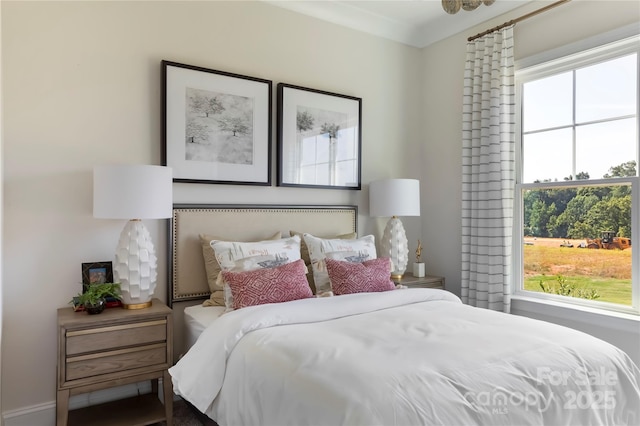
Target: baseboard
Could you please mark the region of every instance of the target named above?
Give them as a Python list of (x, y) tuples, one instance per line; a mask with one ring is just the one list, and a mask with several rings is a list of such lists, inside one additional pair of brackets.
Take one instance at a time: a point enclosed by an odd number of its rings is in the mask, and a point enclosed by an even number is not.
[[(150, 381), (146, 381), (102, 390), (74, 396), (70, 398), (69, 403), (70, 410), (81, 408), (88, 406), (139, 395), (146, 394), (151, 392), (151, 385)], [(53, 401), (45, 403), (30, 406), (14, 410), (4, 411), (2, 415), (4, 426), (55, 426), (56, 418), (56, 403)], [(158, 389), (162, 389), (161, 378)]]
[(56, 406), (55, 402), (46, 403), (30, 406), (15, 410), (6, 411), (2, 413), (3, 421), (4, 426), (32, 426), (36, 425), (43, 426), (55, 426), (56, 412)]

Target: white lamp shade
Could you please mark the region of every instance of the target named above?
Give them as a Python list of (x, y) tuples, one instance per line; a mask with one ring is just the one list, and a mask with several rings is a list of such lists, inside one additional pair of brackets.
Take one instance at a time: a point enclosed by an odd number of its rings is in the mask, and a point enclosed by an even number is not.
[(420, 195), (419, 180), (411, 179), (386, 179), (371, 182), (369, 187), (370, 205), (370, 216), (379, 217), (402, 216), (420, 216)]
[(172, 170), (168, 167), (148, 165), (109, 165), (107, 166), (94, 166), (94, 204), (93, 213), (95, 218), (118, 219), (129, 219), (122, 231), (117, 246), (113, 268), (114, 280), (120, 284), (122, 300), (125, 308), (136, 309), (150, 306), (152, 297), (156, 286), (157, 270), (157, 258), (150, 234), (140, 219), (155, 219), (170, 218), (172, 214)]
[(116, 219), (155, 219), (170, 218), (172, 214), (172, 171), (169, 167), (150, 165), (103, 165), (94, 167), (94, 183), (93, 214), (95, 218)]

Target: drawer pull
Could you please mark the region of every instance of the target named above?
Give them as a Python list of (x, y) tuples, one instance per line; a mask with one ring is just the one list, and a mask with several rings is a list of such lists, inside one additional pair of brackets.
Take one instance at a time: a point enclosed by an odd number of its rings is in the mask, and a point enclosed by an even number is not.
[(145, 322), (133, 323), (122, 325), (105, 327), (83, 330), (67, 331), (66, 336), (69, 337), (100, 333), (112, 331), (124, 330), (129, 329), (145, 327), (160, 325), (166, 324), (166, 320), (159, 320), (155, 321), (151, 321)]
[(66, 359), (67, 363), (83, 361), (111, 356), (121, 355), (124, 354), (137, 352), (154, 349), (163, 348), (167, 347), (165, 343), (159, 343), (161, 344), (148, 345), (146, 346), (130, 348), (111, 351), (78, 356), (70, 357)]

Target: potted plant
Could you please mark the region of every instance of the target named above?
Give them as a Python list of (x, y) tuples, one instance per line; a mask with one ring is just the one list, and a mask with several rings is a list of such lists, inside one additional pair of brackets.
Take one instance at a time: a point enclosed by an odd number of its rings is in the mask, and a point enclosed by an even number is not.
[(104, 310), (106, 303), (106, 298), (109, 297), (119, 300), (121, 299), (120, 288), (120, 283), (100, 283), (98, 284), (90, 284), (84, 287), (84, 292), (80, 293), (69, 302), (69, 303), (74, 305), (74, 308), (81, 306), (86, 310), (88, 314), (99, 314)]

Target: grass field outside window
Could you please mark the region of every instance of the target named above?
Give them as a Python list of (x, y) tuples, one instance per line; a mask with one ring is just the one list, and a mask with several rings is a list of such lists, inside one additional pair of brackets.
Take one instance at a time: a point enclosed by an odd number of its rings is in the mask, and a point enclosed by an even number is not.
[[(608, 302), (628, 306), (632, 306), (632, 252), (633, 248), (625, 250), (610, 250), (577, 248), (583, 240), (574, 240), (547, 238), (525, 238), (524, 254), (524, 289), (529, 291), (542, 292), (540, 281), (551, 287), (558, 287), (557, 277), (560, 276), (570, 283), (581, 289), (595, 289), (599, 296), (596, 300), (600, 302)], [(568, 242), (574, 247), (560, 247)]]

